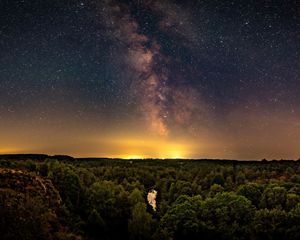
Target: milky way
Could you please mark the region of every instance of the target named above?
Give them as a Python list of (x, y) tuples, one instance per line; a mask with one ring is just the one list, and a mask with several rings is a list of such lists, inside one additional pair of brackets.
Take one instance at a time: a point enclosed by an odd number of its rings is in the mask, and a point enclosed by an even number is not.
[[(170, 129), (168, 125), (172, 121), (180, 125), (189, 124), (193, 114), (199, 113), (196, 104), (199, 100), (192, 88), (188, 88), (183, 86), (171, 86), (169, 82), (173, 81), (169, 75), (168, 62), (172, 60), (161, 52), (161, 46), (154, 37), (149, 37), (145, 34), (139, 32), (140, 27), (138, 23), (130, 13), (128, 6), (119, 3), (115, 1), (105, 1), (97, 5), (101, 15), (101, 19), (108, 34), (111, 39), (119, 44), (122, 44), (125, 48), (125, 53), (122, 57), (124, 62), (126, 63), (127, 71), (131, 79), (132, 90), (132, 94), (137, 96), (140, 102), (140, 110), (144, 116), (144, 120), (149, 122), (149, 126), (153, 131), (162, 136), (168, 136)], [(149, 2), (145, 3), (140, 3), (144, 6), (152, 8), (158, 6), (156, 10), (162, 11), (159, 2)], [(160, 27), (164, 27), (166, 21), (173, 25), (176, 19), (164, 19), (156, 24)]]
[(0, 153), (17, 153), (40, 152), (81, 156), (133, 157), (188, 158), (227, 158), (246, 159), (277, 158), (299, 158), (300, 124), (300, 7), (297, 1), (243, 1), (193, 0), (185, 1), (131, 0), (85, 0), (45, 0), (5, 0), (0, 2)]

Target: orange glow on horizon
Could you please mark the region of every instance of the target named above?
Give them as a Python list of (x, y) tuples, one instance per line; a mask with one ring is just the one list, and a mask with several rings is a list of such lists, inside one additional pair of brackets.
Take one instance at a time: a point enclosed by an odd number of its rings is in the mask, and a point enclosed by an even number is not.
[(0, 148), (0, 154), (18, 154), (22, 152), (22, 150), (13, 148)]
[(121, 138), (120, 137), (116, 137), (106, 142), (112, 149), (117, 149), (120, 154), (116, 154), (112, 152), (107, 151), (106, 155), (110, 157), (129, 159), (144, 159), (151, 158), (170, 159), (185, 158), (189, 157), (189, 152), (190, 152), (189, 148), (191, 147), (188, 143), (176, 142), (171, 141), (167, 139), (156, 138), (144, 140), (140, 138), (125, 137)]
[[(237, 110), (233, 112), (226, 121), (231, 123), (235, 131), (231, 131), (218, 127), (211, 129), (202, 128), (197, 131), (190, 132), (174, 130), (167, 136), (162, 136), (155, 134), (144, 126), (137, 123), (131, 123), (112, 130), (108, 127), (102, 128), (103, 122), (87, 131), (84, 127), (78, 127), (71, 124), (62, 129), (52, 125), (35, 125), (29, 120), (22, 120), (22, 124), (26, 124), (27, 128), (25, 128), (18, 122), (4, 124), (0, 126), (1, 137), (0, 142), (0, 154), (22, 154), (31, 153), (55, 155), (69, 155), (75, 157), (117, 158), (132, 159), (156, 158), (165, 159), (171, 158), (194, 159), (216, 159), (259, 160), (264, 158), (269, 159), (299, 159), (299, 142), (300, 130), (299, 126), (298, 115), (292, 118), (287, 118), (280, 114), (274, 115), (267, 120), (271, 123), (263, 128), (260, 127), (262, 117), (257, 118), (262, 111), (256, 112), (252, 114), (243, 114)], [(244, 126), (251, 126), (251, 129), (243, 127)], [(285, 124), (282, 124), (284, 118)]]
[(145, 159), (145, 157), (137, 155), (130, 155), (126, 156), (126, 155), (123, 157), (120, 158), (127, 159)]

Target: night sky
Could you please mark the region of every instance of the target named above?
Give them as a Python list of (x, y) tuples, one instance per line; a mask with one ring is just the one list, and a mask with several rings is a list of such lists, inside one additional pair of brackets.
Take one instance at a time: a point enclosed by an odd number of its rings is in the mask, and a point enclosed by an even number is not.
[(269, 0), (197, 0), (182, 1), (134, 0), (130, 1), (116, 0), (0, 0), (0, 153), (33, 153), (66, 154), (77, 156), (137, 158), (218, 158), (241, 159), (298, 159), (300, 155), (300, 0), (273, 1)]

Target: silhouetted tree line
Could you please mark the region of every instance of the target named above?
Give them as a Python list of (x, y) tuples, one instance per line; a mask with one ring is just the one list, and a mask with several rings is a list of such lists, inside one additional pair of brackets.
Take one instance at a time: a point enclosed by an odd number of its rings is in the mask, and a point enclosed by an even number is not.
[[(58, 160), (48, 158), (35, 160), (33, 155), (32, 160), (7, 160), (3, 158), (0, 162), (0, 239), (150, 239), (250, 239), (300, 239), (300, 161), (247, 162), (227, 161), (142, 160), (92, 159), (87, 160), (65, 159), (61, 156)], [(153, 189), (157, 190), (157, 210), (153, 209), (147, 202), (147, 193)], [(21, 170), (25, 175), (4, 173), (1, 169)], [(53, 183), (52, 196), (47, 186), (43, 191), (38, 181), (43, 181), (43, 185)], [(56, 190), (62, 201), (58, 204), (52, 204)], [(35, 195), (32, 188), (37, 189)], [(22, 185), (22, 181), (28, 183)]]

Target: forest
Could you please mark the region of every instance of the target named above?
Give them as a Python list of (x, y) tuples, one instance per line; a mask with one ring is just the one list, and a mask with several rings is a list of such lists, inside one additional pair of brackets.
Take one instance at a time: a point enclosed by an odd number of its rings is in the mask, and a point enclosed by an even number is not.
[(155, 159), (133, 160), (109, 159), (77, 159), (65, 156), (29, 155), (1, 155), (0, 160), (0, 239), (86, 239), (90, 240), (103, 239), (159, 240), (200, 239), (247, 239), (251, 240), (262, 239), (300, 239), (300, 161), (283, 160), (276, 161), (186, 160), (175, 159), (163, 160)]

